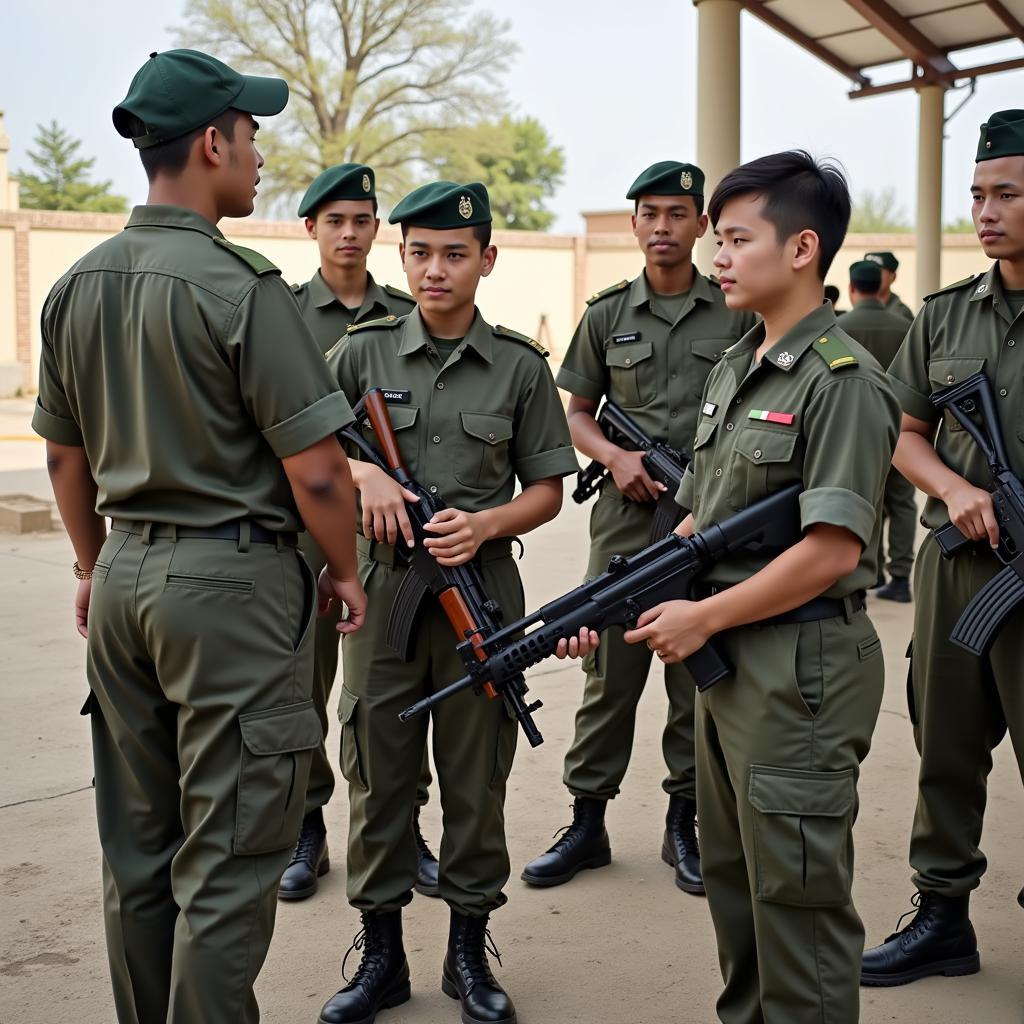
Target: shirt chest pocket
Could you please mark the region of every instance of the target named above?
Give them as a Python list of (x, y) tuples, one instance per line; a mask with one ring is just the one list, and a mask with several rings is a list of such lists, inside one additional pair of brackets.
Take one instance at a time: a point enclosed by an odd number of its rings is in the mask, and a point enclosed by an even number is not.
[[(929, 382), (933, 392), (941, 390), (962, 382), (970, 376), (983, 370), (986, 360), (980, 357), (959, 356), (933, 359), (928, 362)], [(964, 433), (964, 429), (949, 410), (943, 410), (944, 427), (947, 431)]]
[(605, 351), (605, 362), (608, 369), (610, 383), (609, 396), (613, 402), (625, 408), (634, 408), (646, 405), (656, 397), (657, 391), (656, 371), (652, 342), (639, 341), (626, 344), (610, 344)]
[(490, 489), (500, 486), (507, 478), (511, 470), (510, 446), (513, 433), (513, 422), (510, 416), (492, 413), (461, 412), (460, 417), (462, 431), (458, 441), (458, 451), (456, 455), (455, 476), (460, 483), (475, 489)]
[(702, 397), (707, 380), (715, 364), (719, 360), (726, 349), (736, 342), (733, 338), (704, 338), (694, 340), (691, 344), (691, 351), (696, 358), (693, 362), (690, 383), (692, 393), (698, 398)]
[[(415, 475), (418, 459), (418, 440), (415, 432), (408, 430), (416, 424), (419, 408), (414, 406), (395, 404), (389, 404), (387, 408), (392, 427), (397, 436), (402, 457), (410, 471)], [(381, 445), (367, 418), (362, 425), (363, 435), (381, 452)]]
[(798, 432), (758, 427), (746, 427), (740, 431), (735, 443), (730, 470), (730, 503), (733, 509), (742, 509), (791, 483), (798, 482), (801, 477), (801, 468), (797, 455)]

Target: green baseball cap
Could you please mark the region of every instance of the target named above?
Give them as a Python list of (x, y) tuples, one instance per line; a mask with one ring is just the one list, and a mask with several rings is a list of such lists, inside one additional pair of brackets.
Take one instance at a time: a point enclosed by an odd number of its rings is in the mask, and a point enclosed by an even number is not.
[(488, 223), (492, 220), (487, 189), (481, 182), (460, 184), (449, 181), (436, 181), (419, 187), (402, 199), (395, 207), (389, 217), (389, 224), (410, 224), (429, 229), (448, 230)]
[(993, 113), (981, 127), (979, 143), (976, 158), (977, 162), (1009, 156), (1024, 155), (1024, 110), (1012, 109)]
[(344, 163), (325, 170), (314, 179), (303, 196), (298, 209), (299, 218), (313, 217), (318, 207), (325, 202), (337, 200), (371, 200), (376, 198), (374, 172), (369, 166), (356, 163)]
[[(126, 97), (113, 111), (113, 123), (119, 134), (132, 140), (136, 148), (143, 149), (173, 140), (207, 124), (230, 108), (255, 115), (268, 116), (282, 112), (288, 100), (288, 85), (283, 79), (243, 75), (208, 54), (193, 49), (174, 49), (160, 53), (154, 52), (133, 78)], [(133, 135), (136, 118), (146, 126), (145, 134)]]
[(626, 196), (627, 200), (635, 200), (644, 195), (674, 196), (685, 195), (703, 197), (705, 180), (704, 173), (696, 165), (674, 161), (660, 161), (645, 169), (632, 184)]
[(865, 253), (864, 261), (871, 261), (884, 269), (894, 273), (898, 270), (899, 262), (895, 255), (890, 251), (877, 251)]
[(863, 286), (876, 291), (881, 285), (882, 276), (881, 272), (882, 268), (880, 264), (868, 259), (853, 262), (849, 269), (850, 281), (855, 287)]

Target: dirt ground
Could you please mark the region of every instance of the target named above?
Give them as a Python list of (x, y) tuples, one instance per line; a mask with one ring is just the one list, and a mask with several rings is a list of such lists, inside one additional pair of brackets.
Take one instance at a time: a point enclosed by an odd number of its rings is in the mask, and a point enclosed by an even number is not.
[[(633, 760), (621, 794), (607, 813), (614, 863), (558, 889), (530, 890), (517, 879), (523, 863), (550, 845), (552, 832), (569, 820), (569, 797), (559, 781), (582, 685), (579, 669), (549, 661), (531, 675), (532, 691), (546, 704), (537, 717), (547, 742), (536, 751), (521, 743), (509, 789), (507, 820), (513, 868), (508, 905), (492, 919), (492, 932), (505, 961), (497, 973), (512, 994), (523, 1024), (709, 1024), (720, 981), (706, 901), (679, 892), (659, 855), (666, 799), (661, 790), (660, 734), (666, 708), (660, 672), (650, 680), (640, 712)], [(7, 710), (0, 725), (0, 1024), (106, 1024), (113, 1020), (100, 911), (100, 860), (93, 815), (88, 728), (78, 713), (85, 696), (84, 644), (72, 629), (72, 550), (63, 532), (25, 537), (0, 534), (0, 673)], [(1024, 913), (1014, 899), (1024, 880), (1024, 795), (1007, 740), (996, 753), (983, 844), (991, 866), (972, 904), (984, 969), (973, 978), (928, 980), (897, 990), (862, 989), (861, 1020), (867, 1024), (895, 1021), (959, 1024), (1024, 1022)], [(912, 893), (905, 856), (915, 795), (916, 757), (906, 711), (904, 654), (911, 622), (910, 608), (874, 601), (869, 610), (883, 640), (888, 676), (885, 701), (860, 788), (855, 896), (872, 943), (892, 932)], [(257, 988), (267, 1024), (312, 1024), (323, 1001), (341, 985), (341, 959), (359, 926), (343, 892), (347, 799), (341, 787), (326, 811), (334, 865), (314, 900), (280, 907), (274, 943)], [(443, 1024), (458, 1021), (458, 1008), (438, 990), (448, 914), (441, 902), (417, 896), (405, 914), (414, 995), (408, 1005), (379, 1015), (380, 1024)], [(524, 567), (528, 604), (533, 607), (578, 581), (584, 561), (587, 513), (568, 502), (562, 516), (529, 540)], [(24, 409), (0, 402), (0, 493), (49, 493), (41, 466), (42, 445), (13, 439), (23, 434)], [(436, 796), (425, 810), (424, 829), (436, 848), (440, 830)]]

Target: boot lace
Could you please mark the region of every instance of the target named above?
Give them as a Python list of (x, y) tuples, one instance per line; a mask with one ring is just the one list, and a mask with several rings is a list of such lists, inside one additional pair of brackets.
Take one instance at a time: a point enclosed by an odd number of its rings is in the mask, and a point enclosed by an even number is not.
[(418, 814), (414, 818), (414, 835), (416, 847), (418, 854), (421, 859), (435, 859), (431, 850), (420, 829), (419, 817)]
[(551, 837), (557, 841), (548, 852), (552, 852), (570, 849), (581, 836), (583, 827), (582, 814), (578, 815), (574, 804), (569, 804), (570, 809), (573, 813), (573, 821), (555, 831)]
[[(342, 966), (342, 975), (349, 987), (353, 987), (364, 981), (370, 981), (382, 968), (387, 952), (386, 944), (380, 934), (370, 935), (370, 928), (366, 914), (363, 914), (363, 927), (356, 935), (344, 956)], [(368, 941), (371, 945), (361, 960), (353, 977), (349, 980), (346, 970), (348, 958), (354, 952), (359, 952), (366, 948)]]
[[(911, 899), (912, 908), (903, 913), (897, 923), (897, 929), (893, 934), (887, 937), (885, 941), (889, 942), (898, 937), (915, 938), (931, 923), (932, 913), (935, 906), (935, 899), (931, 891), (925, 892), (917, 891)], [(915, 915), (909, 924), (903, 929), (902, 925), (904, 920), (911, 914)]]
[(301, 862), (308, 861), (312, 863), (315, 859), (320, 842), (319, 831), (313, 823), (304, 822), (289, 866)]
[[(485, 925), (482, 929), (483, 934), (482, 950), (476, 943), (479, 927), (469, 926), (464, 935), (459, 938), (457, 952), (459, 963), (465, 979), (468, 983), (467, 988), (471, 989), (479, 984), (497, 985), (490, 968), (487, 958), (488, 953), (497, 960), (499, 966), (503, 966), (503, 962), (489, 929)], [(479, 950), (480, 956), (473, 955)]]

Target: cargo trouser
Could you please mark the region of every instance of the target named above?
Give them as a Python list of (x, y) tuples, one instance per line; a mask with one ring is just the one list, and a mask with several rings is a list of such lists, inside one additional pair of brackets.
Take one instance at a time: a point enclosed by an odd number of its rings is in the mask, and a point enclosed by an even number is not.
[[(326, 739), (329, 730), (328, 703), (337, 673), (340, 637), (336, 627), (341, 613), (333, 606), (327, 615), (318, 616), (315, 626), (312, 695), (317, 714), (321, 723), (324, 739), (313, 752), (306, 798), (306, 814), (327, 805), (334, 791), (335, 781), (331, 761), (326, 748)], [(327, 561), (323, 552), (309, 533), (299, 534), (299, 545), (317, 580)], [(425, 749), (420, 776), (417, 786), (416, 802), (418, 806), (426, 805), (429, 798), (429, 786), (432, 780), (428, 756)]]
[(725, 984), (716, 1008), (722, 1021), (731, 1024), (851, 1024), (858, 1020), (858, 991), (865, 930), (850, 898), (853, 867), (852, 830), (856, 814), (859, 765), (867, 753), (882, 698), (884, 667), (880, 642), (867, 615), (862, 611), (816, 622), (738, 628), (719, 638), (735, 672), (697, 697), (697, 765), (702, 870)]
[[(416, 850), (409, 841), (418, 778), (427, 739), (427, 715), (401, 723), (398, 712), (465, 674), (454, 631), (435, 598), (427, 597), (415, 627), (414, 657), (406, 664), (385, 645), (385, 630), (395, 596), (408, 569), (395, 565), (393, 548), (374, 544), (370, 556), (361, 542), (360, 571), (368, 598), (367, 619), (360, 632), (345, 637), (342, 644), (344, 676), (338, 713), (342, 724), (341, 770), (349, 785), (350, 812), (347, 887), (349, 902), (359, 910), (379, 912), (399, 909), (410, 901), (416, 877)], [(502, 889), (511, 871), (504, 830), (504, 799), (519, 728), (500, 700), (490, 700), (468, 689), (442, 703), (431, 712), (433, 753), (442, 813), (443, 835), (439, 851), (439, 895), (459, 913), (482, 917), (506, 902)], [(494, 542), (481, 553), (481, 566), (487, 593), (501, 604), (506, 623), (522, 616), (525, 602), (519, 575), (507, 542)]]
[(312, 574), (297, 549), (243, 540), (173, 539), (173, 528), (137, 525), (142, 533), (111, 531), (96, 563), (89, 616), (88, 667), (98, 826), (103, 855), (105, 923), (117, 1018), (123, 1024), (253, 1024), (260, 1018), (252, 987), (265, 959), (273, 930), (278, 883), (299, 832), (311, 753), (322, 736), (309, 694), (315, 590)]
[(1021, 776), (1024, 781), (1024, 681), (1022, 677), (1024, 605), (1018, 607), (1005, 621), (987, 656), (979, 658), (950, 643), (949, 637), (963, 609), (982, 586), (1003, 566), (983, 545), (963, 551), (950, 560), (943, 559), (934, 540), (929, 536), (922, 545), (915, 573), (916, 603), (909, 692), (910, 711), (916, 745), (920, 754), (919, 791), (910, 847), (910, 861), (915, 870), (914, 883), (919, 889), (934, 890), (946, 896), (960, 896), (977, 887), (987, 862), (979, 847), (987, 796), (987, 778), (992, 766), (992, 752), (1009, 730)]
[[(582, 661), (586, 676), (583, 701), (576, 715), (574, 740), (565, 758), (563, 782), (574, 796), (609, 800), (617, 795), (628, 766), (634, 739), (637, 706), (645, 687), (653, 656), (645, 644), (626, 645), (621, 627), (612, 627), (601, 634), (601, 646)], [(605, 571), (613, 554), (631, 555), (647, 547), (655, 509), (654, 503), (637, 504), (622, 496), (614, 487), (606, 483), (591, 512), (591, 544), (587, 580)], [(684, 664), (665, 666), (665, 683), (668, 700), (667, 722), (662, 737), (662, 750), (668, 773), (662, 784), (666, 793), (696, 799), (694, 756), (694, 712), (695, 684)]]
[[(916, 502), (916, 490), (909, 481), (893, 468), (888, 473), (885, 484), (882, 503), (883, 519), (888, 521), (887, 531), (888, 543), (888, 570), (891, 577), (909, 579), (913, 568), (915, 543), (919, 515)], [(879, 533), (877, 565), (880, 575), (885, 565), (884, 548), (885, 528)]]

